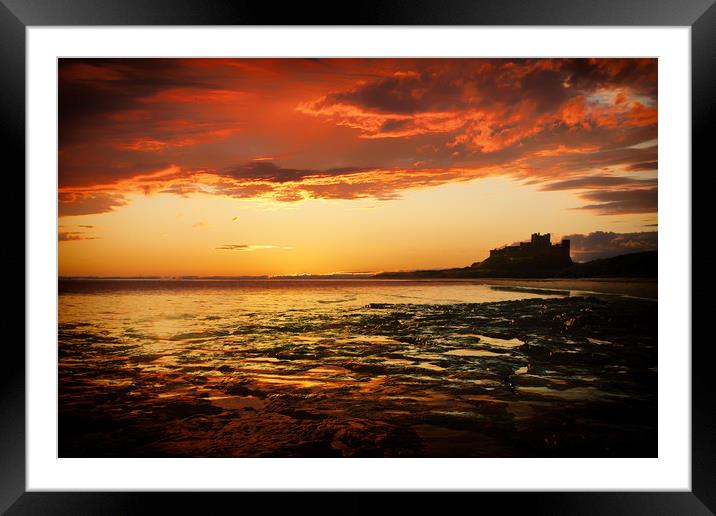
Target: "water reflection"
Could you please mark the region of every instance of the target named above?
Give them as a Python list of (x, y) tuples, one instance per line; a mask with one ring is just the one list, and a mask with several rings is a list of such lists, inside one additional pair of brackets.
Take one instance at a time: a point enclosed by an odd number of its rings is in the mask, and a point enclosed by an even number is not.
[(569, 292), (498, 288), (461, 282), (320, 281), (252, 282), (75, 281), (61, 283), (59, 318), (60, 456), (450, 456), (653, 455), (656, 451), (656, 303), (632, 299), (569, 297)]

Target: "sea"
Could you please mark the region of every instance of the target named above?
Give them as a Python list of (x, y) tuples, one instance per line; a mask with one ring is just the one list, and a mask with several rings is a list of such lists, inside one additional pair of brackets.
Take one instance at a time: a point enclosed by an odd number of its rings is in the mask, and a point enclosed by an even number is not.
[(58, 411), (60, 456), (165, 457), (446, 457), (567, 456), (656, 456), (656, 301), (613, 292), (563, 288), (570, 284), (531, 284), (527, 282), (289, 279), (214, 280), (130, 279), (61, 279), (58, 286)]

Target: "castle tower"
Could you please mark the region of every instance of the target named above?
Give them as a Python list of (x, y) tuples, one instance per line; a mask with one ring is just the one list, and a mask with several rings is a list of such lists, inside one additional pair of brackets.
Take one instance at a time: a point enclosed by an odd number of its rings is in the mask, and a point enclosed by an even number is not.
[(570, 257), (570, 240), (568, 239), (562, 239), (561, 244), (563, 251), (567, 257)]
[(533, 233), (531, 237), (531, 244), (534, 249), (544, 249), (550, 247), (551, 243), (551, 234), (549, 233), (542, 235), (539, 233)]

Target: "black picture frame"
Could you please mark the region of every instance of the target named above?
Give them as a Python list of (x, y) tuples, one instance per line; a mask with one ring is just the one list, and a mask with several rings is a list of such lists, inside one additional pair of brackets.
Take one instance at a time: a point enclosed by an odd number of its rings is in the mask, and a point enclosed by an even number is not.
[[(7, 166), (6, 180), (17, 179), (25, 166), (25, 29), (29, 26), (114, 25), (446, 25), (690, 26), (691, 30), (692, 116), (692, 171), (683, 171), (685, 181), (690, 179), (692, 187), (692, 239), (697, 245), (699, 236), (709, 236), (707, 226), (714, 216), (706, 211), (706, 196), (715, 190), (709, 128), (713, 129), (716, 112), (716, 0), (527, 0), (355, 1), (339, 9), (338, 4), (272, 3), (218, 0), (0, 0), (0, 62), (2, 66), (0, 125), (5, 156), (15, 167)], [(352, 493), (337, 506), (323, 495), (318, 506), (306, 494), (212, 493), (127, 493), (25, 492), (25, 351), (17, 340), (5, 339), (3, 351), (0, 400), (0, 511), (10, 514), (130, 514), (149, 512), (158, 501), (165, 512), (204, 513), (208, 503), (227, 502), (238, 510), (248, 503), (265, 503), (269, 496), (272, 510), (288, 502), (293, 513), (342, 507), (341, 512), (365, 513), (381, 502), (377, 493)], [(705, 272), (705, 261), (690, 249), (692, 260), (692, 302), (692, 342), (682, 342), (685, 353), (691, 345), (692, 367), (692, 490), (688, 492), (494, 493), (469, 494), (484, 503), (508, 504), (510, 511), (528, 510), (534, 514), (714, 514), (716, 510), (716, 405), (711, 388), (713, 339), (703, 338), (704, 321), (710, 308), (708, 302), (698, 303), (695, 294), (708, 291), (715, 281)], [(26, 255), (16, 250), (25, 237), (15, 222), (14, 243), (6, 271), (25, 270)], [(423, 494), (414, 494), (401, 500), (401, 513), (426, 507)], [(18, 210), (3, 202), (6, 221), (16, 220)], [(461, 494), (450, 503), (461, 503)], [(14, 187), (24, 189), (24, 181)]]

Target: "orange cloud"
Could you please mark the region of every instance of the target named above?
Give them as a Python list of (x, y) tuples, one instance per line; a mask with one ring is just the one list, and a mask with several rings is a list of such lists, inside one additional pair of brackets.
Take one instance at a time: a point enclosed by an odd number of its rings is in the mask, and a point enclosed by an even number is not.
[[(395, 199), (404, 191), (499, 174), (552, 189), (574, 190), (595, 213), (655, 211), (657, 148), (638, 145), (657, 138), (657, 60), (651, 59), (65, 59), (60, 59), (60, 216), (100, 213), (122, 208), (129, 193), (176, 195), (217, 195), (294, 202), (309, 198), (336, 199)], [(645, 184), (631, 184), (626, 174), (644, 174)]]

